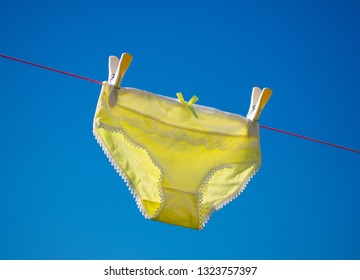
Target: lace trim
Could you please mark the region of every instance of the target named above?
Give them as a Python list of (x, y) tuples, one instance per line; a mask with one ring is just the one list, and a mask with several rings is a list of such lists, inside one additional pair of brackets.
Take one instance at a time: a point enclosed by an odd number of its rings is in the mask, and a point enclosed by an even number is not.
[[(219, 210), (228, 204), (239, 196), (245, 189), (250, 181), (255, 175), (261, 167), (261, 165), (257, 165), (256, 163), (251, 163), (253, 164), (238, 164), (223, 166), (216, 168), (211, 172), (207, 175), (200, 187), (199, 190), (199, 208), (200, 226), (200, 230), (202, 230), (211, 217), (214, 212)], [(254, 166), (256, 167), (254, 171), (249, 175), (246, 181), (242, 183), (237, 191), (225, 201), (219, 205), (214, 208), (209, 214), (205, 215), (205, 216), (201, 214), (201, 210), (203, 206), (203, 199), (202, 190), (209, 182), (214, 175), (214, 174), (220, 170), (227, 168), (229, 168), (229, 166), (232, 167), (237, 167), (235, 166), (243, 167), (247, 167)]]
[(178, 141), (182, 141), (185, 140), (191, 144), (198, 146), (202, 145), (209, 149), (213, 149), (217, 148), (220, 150), (235, 150), (244, 148), (239, 140), (243, 138), (241, 135), (231, 135), (212, 132), (205, 132), (176, 127), (162, 122), (147, 116), (143, 116), (127, 108), (122, 108), (123, 111), (126, 111), (126, 114), (117, 114), (116, 117), (117, 121), (121, 122), (125, 122), (133, 127), (140, 129), (149, 134), (156, 134), (166, 138), (172, 138)]
[(141, 199), (130, 179), (126, 174), (119, 164), (113, 159), (111, 155), (108, 151), (106, 146), (103, 143), (101, 139), (97, 134), (94, 126), (93, 134), (98, 144), (99, 144), (109, 161), (116, 171), (121, 177), (126, 184), (130, 192), (134, 198), (136, 203), (139, 210), (146, 219), (152, 219), (156, 217), (162, 209), (164, 205), (164, 200), (163, 193), (161, 189), (161, 183), (163, 180), (163, 172), (159, 166), (155, 163), (153, 159), (146, 150), (146, 149), (130, 140), (129, 138), (122, 130), (109, 127), (103, 124), (99, 124), (96, 128), (102, 128), (112, 132), (121, 133), (128, 142), (135, 147), (140, 148), (146, 151), (150, 158), (152, 162), (160, 171), (160, 177), (157, 184), (157, 188), (160, 195), (160, 205), (153, 215), (149, 216), (146, 211), (141, 202)]

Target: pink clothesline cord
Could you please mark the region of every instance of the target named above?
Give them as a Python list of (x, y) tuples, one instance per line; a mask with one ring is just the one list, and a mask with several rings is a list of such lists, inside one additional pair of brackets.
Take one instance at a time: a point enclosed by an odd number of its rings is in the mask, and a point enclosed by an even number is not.
[(64, 71), (49, 67), (35, 63), (24, 60), (6, 55), (2, 54), (0, 54), (0, 57), (6, 58), (7, 59), (12, 60), (26, 64), (41, 68), (51, 71), (66, 75), (81, 79), (92, 82), (98, 84), (102, 84), (102, 82), (89, 78), (75, 74), (74, 74)]
[(267, 126), (263, 125), (260, 125), (260, 127), (266, 129), (274, 131), (280, 133), (296, 137), (310, 141), (316, 142), (322, 144), (330, 146), (337, 148), (346, 150), (351, 152), (358, 153), (360, 154), (360, 151), (354, 149), (339, 145), (324, 141), (309, 137), (294, 133)]
[[(81, 79), (98, 84), (102, 84), (102, 82), (94, 79), (89, 78), (75, 74), (64, 71), (49, 67), (36, 63), (31, 62), (21, 59), (6, 55), (0, 53), (0, 57), (19, 62), (44, 69), (62, 74)], [(294, 133), (263, 125), (260, 125), (260, 127), (269, 130), (299, 138), (306, 140), (315, 142), (333, 147), (341, 149), (360, 154), (360, 151), (358, 150), (343, 146), (331, 143), (313, 138)]]

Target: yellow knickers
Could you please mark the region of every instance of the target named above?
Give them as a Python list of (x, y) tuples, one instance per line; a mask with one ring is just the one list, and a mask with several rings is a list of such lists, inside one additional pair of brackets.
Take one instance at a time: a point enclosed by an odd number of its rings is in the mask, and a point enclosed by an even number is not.
[(195, 229), (202, 229), (213, 211), (219, 209), (237, 196), (245, 187), (247, 183), (261, 165), (261, 155), (259, 141), (259, 126), (257, 122), (241, 116), (198, 105), (191, 105), (191, 109), (179, 100), (136, 89), (123, 87), (114, 90), (114, 86), (104, 81), (98, 103), (93, 125), (94, 135), (115, 168), (127, 183), (136, 200), (138, 207), (146, 218)]

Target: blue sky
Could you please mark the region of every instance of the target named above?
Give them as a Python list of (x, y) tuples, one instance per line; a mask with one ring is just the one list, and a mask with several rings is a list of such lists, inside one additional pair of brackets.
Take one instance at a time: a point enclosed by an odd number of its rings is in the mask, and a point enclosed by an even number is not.
[[(360, 155), (261, 129), (263, 166), (242, 194), (234, 201), (213, 215), (203, 231), (197, 231), (147, 220), (142, 217), (124, 183), (113, 169), (92, 135), (92, 121), (100, 89), (99, 85), (0, 58), (1, 87), (0, 188), (0, 259), (360, 259), (360, 195)], [(350, 147), (360, 150), (359, 109), (360, 51), (360, 6), (354, 1), (111, 1), (3, 1), (0, 12), (1, 53), (21, 58), (99, 80), (107, 80), (107, 56), (128, 52), (135, 56), (122, 84), (173, 97), (180, 90), (186, 99), (196, 94), (200, 104), (243, 115), (247, 114), (252, 86), (270, 87), (274, 93), (261, 116), (260, 123)]]

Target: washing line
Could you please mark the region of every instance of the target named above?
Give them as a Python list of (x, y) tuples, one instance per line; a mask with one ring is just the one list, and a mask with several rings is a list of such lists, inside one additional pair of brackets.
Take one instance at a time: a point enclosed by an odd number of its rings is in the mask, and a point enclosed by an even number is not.
[(21, 59), (9, 56), (2, 54), (0, 54), (0, 57), (6, 58), (7, 59), (12, 60), (26, 64), (37, 67), (45, 69), (51, 71), (66, 75), (81, 79), (95, 83), (100, 84), (102, 84), (102, 82), (89, 78), (75, 74), (64, 71), (49, 67), (39, 64), (31, 62)]
[[(291, 132), (275, 128), (260, 124), (260, 127), (264, 129), (270, 130), (276, 132), (310, 141), (340, 149), (346, 150), (351, 152), (360, 154), (360, 150), (358, 150), (344, 146), (339, 145), (325, 141), (306, 136)], [(102, 84), (102, 82), (97, 80), (68, 72), (60, 70), (54, 68), (31, 62), (21, 59), (6, 55), (0, 53), (0, 57), (29, 65), (58, 73), (85, 80), (94, 83), (98, 84)]]

